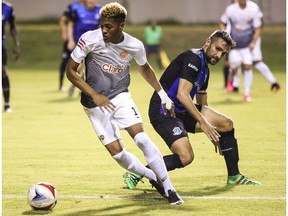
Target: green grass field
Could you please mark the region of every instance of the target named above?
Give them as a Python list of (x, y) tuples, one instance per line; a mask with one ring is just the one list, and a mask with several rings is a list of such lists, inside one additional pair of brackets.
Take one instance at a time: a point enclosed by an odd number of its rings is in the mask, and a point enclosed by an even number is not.
[[(270, 84), (255, 70), (252, 92), (252, 103), (243, 102), (242, 94), (227, 94), (223, 88), (222, 63), (214, 67), (210, 67), (211, 77), (208, 93), (208, 99), (210, 106), (234, 119), (239, 148), (240, 160), (239, 164), (241, 172), (248, 177), (261, 182), (262, 186), (249, 186), (229, 187), (225, 186), (227, 173), (223, 158), (214, 152), (214, 148), (203, 133), (189, 136), (196, 156), (193, 163), (184, 169), (179, 169), (169, 173), (173, 184), (186, 202), (182, 206), (171, 206), (152, 188), (146, 179), (134, 191), (124, 189), (122, 175), (125, 171), (112, 159), (98, 140), (79, 102), (78, 93), (69, 99), (67, 92), (58, 92), (58, 69), (60, 61), (61, 44), (58, 26), (25, 26), (19, 26), (22, 48), (21, 59), (16, 63), (9, 59), (9, 71), (12, 89), (11, 101), (13, 113), (2, 113), (2, 215), (8, 216), (25, 215), (57, 215), (61, 216), (124, 215), (198, 215), (240, 215), (267, 216), (286, 215), (286, 66), (286, 42), (285, 27), (266, 27), (263, 37), (264, 60), (269, 64), (281, 86), (281, 90), (276, 94), (270, 93)], [(164, 26), (165, 36), (164, 47), (171, 58), (188, 48), (202, 46), (207, 36), (214, 30), (216, 26)], [(132, 82), (130, 90), (144, 120), (146, 131), (164, 155), (170, 153), (167, 147), (150, 125), (147, 113), (148, 105), (152, 90), (149, 86), (132, 67)], [(26, 196), (29, 187), (40, 181), (47, 181), (55, 186), (59, 194), (57, 206), (50, 212), (36, 212), (31, 210), (27, 203)], [(143, 155), (124, 131), (121, 134), (127, 150), (133, 152), (145, 164)], [(134, 27), (129, 26), (126, 31), (141, 38), (142, 27)], [(70, 86), (66, 78), (66, 87)], [(241, 82), (240, 91), (244, 89)], [(162, 73), (157, 72), (158, 77)]]

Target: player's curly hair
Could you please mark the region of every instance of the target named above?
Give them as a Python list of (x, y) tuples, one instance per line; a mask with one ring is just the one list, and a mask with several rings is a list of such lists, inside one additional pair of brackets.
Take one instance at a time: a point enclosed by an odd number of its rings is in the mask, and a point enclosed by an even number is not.
[(102, 17), (109, 18), (122, 22), (124, 22), (127, 16), (127, 10), (120, 4), (116, 2), (112, 2), (112, 3), (107, 4), (103, 7), (101, 8), (100, 13)]
[(217, 38), (222, 38), (231, 48), (235, 46), (236, 46), (236, 42), (235, 42), (227, 31), (223, 30), (217, 30), (213, 32), (209, 37), (211, 40), (212, 41)]

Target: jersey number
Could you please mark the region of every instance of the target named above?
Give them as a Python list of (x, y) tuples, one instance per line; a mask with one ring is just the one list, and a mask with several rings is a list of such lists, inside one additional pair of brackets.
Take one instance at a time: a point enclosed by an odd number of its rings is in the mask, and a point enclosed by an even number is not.
[(134, 115), (138, 118), (140, 118), (138, 113), (136, 109), (133, 107), (132, 108), (133, 112), (134, 110)]

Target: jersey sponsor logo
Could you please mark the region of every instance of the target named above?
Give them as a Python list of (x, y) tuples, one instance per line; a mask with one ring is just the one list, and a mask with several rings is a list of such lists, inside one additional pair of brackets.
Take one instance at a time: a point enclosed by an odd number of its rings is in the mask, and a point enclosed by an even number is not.
[(196, 71), (198, 71), (198, 68), (194, 65), (190, 63), (188, 63), (188, 67), (189, 67), (195, 70)]
[(113, 74), (115, 73), (119, 73), (123, 72), (125, 68), (123, 67), (125, 66), (121, 67), (116, 67), (111, 64), (105, 63), (101, 65), (101, 67), (104, 72), (113, 73)]
[(80, 39), (78, 42), (77, 45), (80, 49), (83, 49), (86, 44), (84, 40), (81, 38)]
[(124, 50), (120, 52), (120, 56), (123, 60), (124, 59), (128, 56), (128, 52), (125, 50)]
[(183, 131), (178, 127), (174, 127), (172, 131), (173, 131), (173, 135), (175, 136), (180, 135)]

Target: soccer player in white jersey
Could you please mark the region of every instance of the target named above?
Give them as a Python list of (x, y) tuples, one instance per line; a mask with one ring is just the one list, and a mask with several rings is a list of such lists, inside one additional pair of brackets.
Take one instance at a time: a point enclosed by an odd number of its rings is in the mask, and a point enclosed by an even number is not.
[(258, 15), (260, 9), (257, 4), (251, 1), (243, 0), (239, 0), (236, 3), (229, 5), (226, 9), (224, 13), (221, 17), (221, 23), (220, 25), (223, 30), (228, 25), (231, 29), (231, 35), (238, 45), (230, 51), (228, 59), (230, 67), (231, 74), (228, 78), (227, 86), (228, 90), (233, 89), (233, 73), (234, 75), (234, 80), (238, 78), (239, 80), (239, 73), (237, 74), (239, 68), (243, 64), (244, 76), (244, 100), (250, 103), (251, 99), (251, 95), (250, 95), (253, 77), (252, 68), (253, 62), (251, 50), (253, 49), (257, 40), (261, 33), (261, 20)]
[[(269, 67), (263, 61), (263, 59), (261, 47), (261, 36), (259, 36), (252, 51), (253, 64), (254, 66), (264, 77), (271, 85), (271, 90), (274, 94), (275, 93), (280, 89), (280, 85), (277, 82), (275, 77)], [(261, 10), (260, 9), (258, 14), (261, 20), (262, 24), (262, 29), (263, 27), (263, 14)]]
[[(280, 86), (272, 72), (268, 66), (268, 65), (263, 62), (263, 59), (261, 47), (261, 35), (258, 38), (252, 51), (253, 64), (254, 66), (264, 77), (271, 85), (271, 90), (273, 93), (277, 93), (280, 88)], [(240, 90), (238, 89), (240, 80), (239, 77), (235, 77), (235, 79), (233, 79), (233, 87), (233, 91), (237, 92)], [(224, 65), (224, 69), (225, 79), (227, 83), (227, 78), (229, 73), (230, 72), (226, 72), (227, 69), (229, 71), (229, 64), (227, 59), (227, 65)], [(261, 10), (260, 8), (258, 14), (261, 20), (262, 25), (262, 29), (264, 24), (263, 19), (263, 14)], [(239, 68), (237, 75), (241, 72)], [(239, 0), (233, 0), (233, 2), (237, 2)], [(230, 28), (226, 26), (227, 31)], [(261, 34), (262, 34), (262, 31), (261, 30)], [(231, 90), (232, 90), (232, 89), (230, 86)]]
[[(67, 68), (67, 76), (70, 81), (82, 91), (81, 102), (87, 115), (90, 120), (99, 139), (119, 165), (129, 171), (136, 173), (149, 179), (151, 183), (163, 197), (167, 198), (170, 204), (181, 204), (184, 202), (173, 187), (169, 177), (162, 157), (157, 147), (150, 139), (144, 131), (141, 116), (128, 90), (130, 82), (130, 61), (134, 59), (138, 65), (139, 71), (144, 78), (156, 91), (161, 99), (163, 108), (166, 113), (168, 109), (174, 116), (174, 105), (163, 89), (156, 77), (155, 73), (147, 61), (144, 46), (142, 42), (123, 31), (127, 14), (126, 8), (116, 2), (105, 5), (100, 11), (101, 17), (100, 25), (101, 29), (86, 32), (80, 38), (76, 47), (71, 54)], [(151, 169), (146, 167), (132, 154), (124, 149), (119, 132), (118, 127), (126, 130), (133, 139), (137, 146), (143, 151), (145, 158)], [(85, 81), (77, 73), (77, 68), (83, 60), (85, 63)]]

